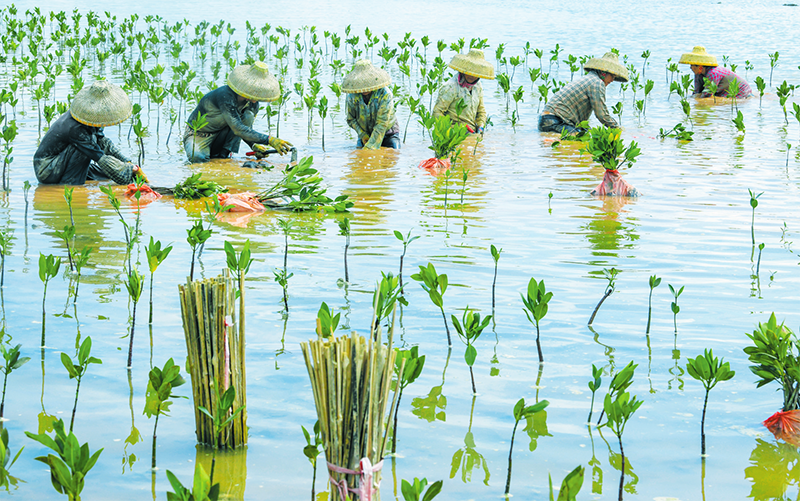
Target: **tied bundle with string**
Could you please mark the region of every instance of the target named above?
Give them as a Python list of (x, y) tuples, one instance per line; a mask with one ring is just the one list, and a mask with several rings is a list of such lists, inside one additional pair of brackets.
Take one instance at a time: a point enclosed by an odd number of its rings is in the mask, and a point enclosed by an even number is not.
[[(393, 326), (389, 331), (388, 342), (384, 345), (381, 339), (381, 329), (379, 325), (367, 339), (354, 332), (349, 335), (312, 340), (301, 345), (311, 384), (330, 477), (331, 499), (338, 501), (380, 501), (379, 487), (388, 432), (384, 423), (391, 421), (394, 402), (388, 407), (396, 353), (392, 348)], [(394, 401), (398, 395), (395, 389)]]
[(641, 194), (635, 188), (622, 178), (618, 171), (620, 167), (626, 166), (631, 167), (641, 153), (635, 140), (626, 147), (621, 139), (621, 131), (603, 126), (598, 126), (589, 130), (589, 136), (582, 151), (590, 154), (595, 162), (600, 163), (605, 169), (603, 180), (590, 194), (600, 196), (619, 196), (636, 197)]

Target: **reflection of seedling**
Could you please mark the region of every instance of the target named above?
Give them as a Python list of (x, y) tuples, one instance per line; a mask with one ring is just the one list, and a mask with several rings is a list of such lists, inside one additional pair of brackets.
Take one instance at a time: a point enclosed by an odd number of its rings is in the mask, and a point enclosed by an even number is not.
[(0, 345), (0, 352), (2, 352), (3, 360), (0, 370), (4, 375), (2, 398), (0, 401), (0, 418), (3, 418), (4, 412), (4, 405), (8, 376), (13, 371), (19, 368), (30, 360), (30, 357), (20, 357), (20, 349), (22, 345), (18, 344), (11, 348), (7, 348), (5, 342)]
[(414, 382), (420, 375), (425, 363), (425, 355), (419, 356), (418, 351), (418, 346), (414, 346), (410, 349), (406, 350), (397, 350), (394, 370), (395, 378), (394, 384), (399, 385), (397, 401), (394, 412), (394, 422), (392, 438), (392, 454), (396, 452), (396, 443), (398, 419), (398, 412), (403, 392), (406, 387)]
[(216, 408), (211, 411), (202, 406), (197, 407), (200, 411), (211, 419), (213, 427), (214, 439), (210, 477), (210, 481), (213, 483), (216, 455), (216, 450), (223, 446), (227, 447), (227, 440), (223, 436), (237, 415), (245, 409), (244, 405), (236, 409), (233, 408), (236, 392), (234, 386), (231, 386), (221, 394), (219, 388), (217, 381), (212, 380), (212, 388), (216, 395)]
[(698, 355), (695, 359), (689, 358), (686, 367), (690, 376), (702, 383), (705, 389), (705, 393), (701, 423), (701, 454), (705, 455), (706, 451), (705, 442), (704, 424), (706, 413), (709, 392), (718, 382), (730, 380), (735, 375), (735, 371), (730, 370), (730, 364), (727, 362), (723, 363), (723, 358), (716, 358), (713, 354), (712, 350), (706, 349), (703, 355)]
[(488, 315), (481, 321), (480, 314), (474, 312), (467, 306), (464, 311), (461, 324), (455, 315), (451, 315), (452, 322), (459, 336), (466, 345), (465, 360), (470, 370), (473, 393), (477, 393), (474, 378), (473, 367), (477, 354), (474, 343), (491, 321), (492, 315)]
[(172, 403), (169, 399), (179, 397), (171, 393), (174, 388), (182, 385), (186, 382), (180, 373), (180, 366), (174, 364), (173, 358), (168, 359), (163, 368), (153, 367), (148, 374), (149, 379), (146, 392), (146, 401), (143, 413), (149, 418), (155, 416), (154, 430), (153, 433), (151, 467), (156, 468), (156, 449), (157, 427), (160, 414), (167, 416)]
[(677, 315), (680, 311), (680, 307), (678, 305), (678, 299), (684, 290), (684, 286), (682, 286), (676, 290), (671, 284), (667, 284), (675, 300), (671, 303), (671, 309), (674, 315), (674, 328), (677, 333), (677, 325), (676, 321)]
[(201, 464), (196, 463), (194, 477), (191, 490), (185, 488), (171, 471), (167, 470), (166, 473), (168, 479), (175, 492), (167, 492), (167, 498), (170, 501), (191, 501), (202, 500), (217, 501), (219, 496), (220, 484), (212, 484), (211, 480)]
[(446, 274), (438, 275), (432, 262), (425, 266), (419, 266), (420, 272), (411, 276), (412, 279), (419, 282), (423, 289), (428, 293), (431, 300), (440, 309), (445, 326), (448, 340), (448, 347), (452, 345), (449, 329), (443, 307), (443, 296), (446, 291), (448, 284), (448, 279)]
[(130, 320), (131, 324), (128, 359), (127, 364), (129, 368), (132, 366), (132, 353), (134, 337), (136, 317), (136, 311), (137, 305), (142, 293), (144, 285), (144, 277), (135, 268), (129, 272), (125, 286), (133, 303), (132, 315)]
[(525, 406), (525, 399), (521, 398), (515, 405), (513, 411), (513, 416), (515, 420), (515, 424), (512, 432), (512, 436), (510, 446), (508, 464), (508, 473), (505, 490), (505, 496), (508, 497), (510, 489), (512, 460), (513, 448), (516, 430), (518, 425), (521, 420), (544, 410), (549, 404), (547, 399), (529, 406)]
[(76, 379), (77, 383), (74, 403), (70, 425), (70, 433), (72, 432), (77, 406), (81, 381), (88, 368), (89, 364), (102, 364), (101, 360), (91, 356), (91, 350), (92, 344), (91, 337), (87, 337), (81, 344), (78, 353), (77, 358), (78, 364), (73, 364), (72, 360), (68, 354), (61, 352), (61, 362), (68, 372), (70, 379)]
[(598, 303), (595, 308), (589, 320), (588, 325), (592, 325), (594, 319), (600, 307), (606, 299), (614, 292), (615, 288), (615, 282), (619, 271), (612, 267), (611, 269), (603, 269), (603, 273), (608, 282), (604, 295)]
[(652, 300), (652, 295), (654, 288), (658, 287), (661, 283), (661, 279), (655, 275), (651, 275), (649, 279), (649, 283), (650, 291), (648, 301), (648, 320), (646, 330), (646, 334), (650, 334), (649, 333), (651, 322)]
[(592, 394), (590, 409), (588, 417), (587, 422), (591, 422), (592, 415), (595, 396), (596, 391), (599, 389), (602, 381), (602, 368), (598, 368), (592, 363), (592, 376), (593, 380), (588, 383), (588, 386)]
[(545, 288), (544, 280), (537, 282), (535, 278), (531, 278), (528, 285), (526, 295), (520, 294), (524, 305), (524, 311), (528, 319), (536, 328), (536, 340), (539, 362), (543, 363), (543, 356), (540, 341), (540, 334), (539, 321), (547, 315), (548, 308), (548, 304), (553, 295), (553, 292), (547, 292)]
[(734, 124), (738, 131), (739, 132), (741, 132), (744, 136), (745, 132), (745, 126), (744, 121), (743, 114), (741, 110), (737, 110), (737, 115), (733, 120), (732, 118), (732, 123)]

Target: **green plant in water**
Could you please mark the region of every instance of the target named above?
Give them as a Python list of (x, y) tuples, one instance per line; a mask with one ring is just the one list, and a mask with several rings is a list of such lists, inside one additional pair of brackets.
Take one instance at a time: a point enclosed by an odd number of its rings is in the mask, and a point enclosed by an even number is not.
[(603, 269), (604, 276), (608, 282), (605, 292), (603, 296), (596, 306), (589, 320), (588, 325), (591, 326), (598, 311), (600, 307), (607, 298), (614, 292), (616, 283), (616, 278), (620, 271), (613, 267), (609, 269)]
[(212, 380), (212, 388), (216, 396), (215, 400), (217, 404), (213, 412), (202, 406), (197, 407), (201, 412), (210, 418), (213, 426), (214, 438), (214, 447), (212, 455), (212, 464), (210, 474), (210, 481), (213, 483), (216, 455), (216, 451), (223, 446), (227, 447), (227, 440), (223, 440), (222, 437), (236, 416), (245, 409), (245, 405), (235, 409), (233, 408), (236, 392), (235, 388), (231, 386), (221, 394), (220, 393), (217, 381)]
[(107, 195), (109, 201), (123, 226), (124, 235), (126, 243), (126, 251), (125, 262), (129, 271), (131, 268), (130, 258), (132, 249), (137, 237), (136, 233), (133, 230), (122, 215), (120, 210), (121, 204), (117, 196), (114, 194), (111, 186), (107, 185), (105, 186), (101, 186), (101, 192)]
[(317, 419), (313, 427), (314, 436), (313, 437), (313, 441), (310, 433), (305, 427), (301, 425), (302, 430), (307, 443), (307, 445), (302, 449), (304, 454), (311, 464), (313, 472), (312, 477), (312, 484), (311, 501), (315, 501), (315, 493), (316, 465), (318, 456), (324, 452), (324, 443), (322, 439), (319, 422)]
[(69, 211), (70, 215), (70, 221), (73, 228), (75, 225), (73, 210), (72, 206), (74, 187), (68, 186), (64, 186), (64, 198), (68, 206)]
[(662, 139), (668, 137), (675, 137), (679, 141), (692, 141), (694, 132), (687, 130), (683, 124), (677, 123), (672, 129), (666, 130), (661, 127), (658, 137)]
[(705, 393), (701, 423), (701, 455), (706, 455), (704, 424), (706, 413), (708, 398), (710, 390), (719, 382), (730, 380), (735, 375), (735, 371), (731, 371), (729, 362), (723, 362), (725, 358), (718, 358), (714, 356), (712, 350), (706, 349), (702, 355), (698, 355), (695, 359), (688, 358), (686, 367), (687, 371), (691, 377), (701, 382), (705, 389)]
[(380, 324), (384, 319), (388, 320), (389, 316), (393, 313), (396, 302), (406, 307), (409, 303), (402, 295), (402, 287), (399, 286), (399, 277), (394, 276), (391, 272), (387, 273), (381, 272), (382, 277), (380, 281), (376, 283), (376, 288), (373, 294), (373, 307), (375, 318), (375, 322), (373, 326), (373, 330), (377, 340), (377, 331)]
[(800, 409), (800, 344), (792, 331), (782, 323), (778, 324), (773, 312), (766, 323), (759, 323), (757, 328), (752, 333), (747, 335), (752, 341), (753, 345), (745, 347), (744, 351), (751, 363), (750, 370), (759, 378), (756, 382), (757, 389), (773, 382), (780, 384), (783, 394), (783, 411), (788, 411)]
[(347, 262), (347, 254), (350, 244), (351, 226), (350, 222), (350, 218), (345, 217), (342, 221), (338, 222), (338, 224), (340, 231), (340, 235), (345, 235), (344, 260), (345, 282), (349, 282), (349, 274)]
[(447, 115), (434, 119), (432, 117), (422, 124), (430, 131), (432, 145), (428, 148), (434, 152), (435, 158), (440, 159), (445, 159), (450, 157), (457, 149), (467, 136), (468, 132), (465, 126), (459, 123), (453, 124)]
[(433, 264), (429, 262), (427, 266), (419, 265), (420, 272), (411, 276), (412, 279), (419, 282), (423, 289), (428, 293), (431, 300), (440, 309), (445, 326), (448, 340), (448, 346), (452, 346), (450, 333), (443, 307), (443, 296), (446, 291), (448, 284), (448, 279), (446, 274), (438, 275)]
[(513, 409), (513, 416), (515, 420), (514, 429), (513, 427), (508, 460), (508, 472), (505, 490), (505, 496), (509, 497), (511, 478), (513, 448), (516, 430), (520, 421), (529, 417), (543, 410), (549, 405), (549, 401), (543, 400), (527, 407), (525, 404), (525, 399), (521, 398), (515, 405)]
[[(623, 392), (631, 385), (635, 369), (635, 368), (639, 366), (631, 361), (622, 369), (613, 376), (609, 384), (609, 389), (607, 395), (613, 399), (622, 392)], [(599, 426), (605, 414), (605, 407), (603, 409), (597, 423)]]
[(11, 485), (16, 487), (19, 481), (17, 477), (10, 475), (9, 470), (19, 457), (24, 449), (24, 447), (20, 448), (16, 455), (11, 460), (11, 451), (8, 444), (9, 443), (8, 430), (5, 428), (0, 428), (0, 487), (4, 487), (8, 492)]
[(74, 264), (72, 258), (73, 253), (70, 244), (75, 235), (75, 227), (72, 225), (65, 225), (63, 231), (54, 230), (54, 232), (57, 237), (64, 241), (67, 248), (68, 260), (70, 268), (70, 272), (74, 270)]
[[(401, 482), (401, 492), (405, 501), (431, 501), (441, 492), (443, 484), (443, 479), (432, 483), (428, 487), (426, 478), (419, 479), (415, 477), (412, 483), (404, 479)], [(427, 485), (427, 491), (425, 490)]]
[(391, 452), (396, 454), (396, 444), (398, 421), (398, 413), (403, 392), (406, 387), (414, 382), (420, 375), (423, 369), (426, 357), (424, 355), (420, 356), (418, 352), (418, 346), (413, 346), (412, 348), (404, 350), (397, 349), (394, 369), (395, 377), (392, 385), (399, 385), (397, 403), (394, 410), (394, 421), (392, 430), (392, 447)]
[(195, 154), (195, 149), (196, 135), (198, 131), (205, 127), (208, 123), (206, 118), (206, 114), (198, 113), (197, 117), (189, 123), (190, 127), (193, 132), (192, 155), (193, 158)]
[(684, 290), (685, 286), (681, 286), (680, 289), (676, 289), (670, 284), (668, 284), (670, 291), (673, 296), (674, 300), (671, 304), (671, 310), (674, 316), (674, 329), (677, 333), (677, 325), (676, 321), (677, 315), (680, 311), (680, 307), (678, 305), (678, 299)]
[(765, 92), (766, 87), (766, 83), (762, 77), (761, 76), (757, 76), (755, 80), (755, 83), (759, 92), (759, 107), (761, 107), (763, 96)]
[(333, 336), (340, 320), (341, 313), (334, 314), (333, 308), (329, 308), (325, 302), (322, 302), (317, 315), (317, 319), (316, 334), (322, 338), (327, 338)]
[(11, 230), (3, 231), (5, 230), (0, 230), (0, 288), (4, 287), (4, 274), (5, 256), (10, 255), (11, 239)]
[(788, 125), (788, 115), (786, 105), (786, 103), (792, 91), (792, 86), (789, 86), (785, 80), (784, 80), (780, 86), (776, 89), (776, 93), (779, 98), (779, 102), (782, 108), (784, 114), (785, 120), (785, 124)]
[(598, 368), (592, 363), (592, 380), (587, 384), (592, 394), (589, 414), (588, 417), (587, 422), (591, 422), (593, 411), (594, 401), (596, 392), (600, 387), (602, 380), (602, 368)]
[(241, 253), (237, 254), (231, 243), (227, 241), (224, 242), (224, 249), (226, 256), (226, 263), (230, 271), (240, 288), (237, 290), (236, 297), (241, 298), (243, 282), (244, 278), (248, 272), (254, 260), (251, 256), (250, 245), (250, 241), (248, 238), (244, 244)]
[(585, 470), (583, 466), (579, 465), (566, 476), (562, 482), (557, 499), (554, 496), (552, 480), (549, 474), (550, 501), (576, 501), (577, 495), (579, 493), (583, 483)]
[(195, 265), (195, 260), (197, 253), (199, 247), (205, 244), (212, 234), (212, 230), (204, 228), (202, 220), (197, 220), (191, 228), (187, 229), (187, 241), (192, 249), (192, 256), (189, 280), (192, 282)]
[(127, 365), (128, 368), (132, 367), (132, 354), (135, 330), (136, 314), (137, 305), (142, 293), (144, 285), (144, 278), (135, 268), (129, 272), (125, 286), (128, 292), (133, 305), (132, 313), (130, 321), (131, 324)]
[(217, 501), (219, 497), (220, 483), (212, 484), (211, 480), (201, 464), (196, 463), (194, 477), (191, 490), (184, 487), (175, 475), (167, 469), (166, 474), (174, 492), (167, 492), (167, 501)]
[(403, 251), (400, 257), (399, 276), (398, 274), (400, 288), (402, 293), (403, 284), (402, 279), (404, 258), (406, 254), (408, 246), (416, 239), (420, 238), (420, 236), (411, 237), (411, 230), (409, 230), (405, 238), (402, 233), (398, 230), (394, 230), (395, 237), (403, 243)]
[(622, 442), (622, 438), (626, 424), (644, 401), (638, 400), (636, 396), (631, 396), (628, 392), (620, 391), (613, 400), (611, 395), (606, 395), (604, 403), (604, 409), (607, 416), (607, 422), (602, 425), (610, 428), (617, 437), (620, 449), (621, 459), (621, 475), (620, 479), (618, 500), (622, 501), (623, 497), (623, 492), (625, 465), (625, 457)]
[(501, 248), (498, 249), (494, 244), (490, 244), (490, 252), (492, 256), (494, 263), (494, 270), (492, 288), (492, 310), (494, 314), (496, 302), (496, 285), (498, 266), (499, 260), (503, 249)]
[(733, 111), (734, 108), (738, 108), (736, 101), (740, 88), (740, 84), (737, 78), (733, 78), (728, 87), (727, 94), (731, 99), (731, 110)]
[(586, 146), (581, 151), (590, 154), (593, 160), (601, 165), (608, 170), (617, 170), (621, 167), (626, 166), (631, 167), (641, 153), (636, 142), (632, 140), (626, 148), (621, 138), (621, 131), (618, 129), (613, 129), (603, 126), (598, 126), (589, 130), (589, 139), (585, 144)]
[(540, 364), (544, 362), (540, 341), (540, 332), (539, 323), (542, 318), (544, 318), (548, 311), (548, 304), (553, 295), (553, 292), (547, 292), (545, 288), (544, 280), (537, 282), (535, 278), (531, 278), (528, 285), (526, 295), (520, 294), (525, 308), (523, 310), (530, 323), (534, 325), (536, 329), (536, 341), (539, 360)]
[(463, 207), (464, 201), (464, 196), (466, 189), (466, 183), (468, 179), (469, 171), (465, 166), (462, 166), (462, 185), (461, 198), (460, 202)]
[(461, 324), (455, 315), (451, 315), (452, 322), (459, 336), (466, 346), (464, 358), (469, 367), (472, 385), (473, 394), (477, 394), (474, 378), (473, 367), (477, 354), (474, 343), (491, 321), (492, 315), (487, 315), (482, 321), (479, 313), (474, 312), (467, 306), (464, 311)]
[(79, 252), (75, 249), (73, 249), (73, 260), (76, 272), (77, 273), (75, 290), (73, 298), (73, 302), (77, 301), (79, 285), (80, 285), (80, 280), (82, 276), (82, 269), (88, 262), (90, 253), (92, 252), (93, 248), (88, 246), (82, 248)]
[(712, 96), (714, 104), (716, 102), (716, 97), (718, 89), (717, 83), (710, 79), (704, 76), (703, 80), (704, 84), (703, 89), (705, 91)]
[(162, 249), (162, 243), (159, 241), (155, 241), (151, 235), (149, 243), (145, 248), (150, 274), (149, 299), (149, 324), (152, 324), (153, 320), (153, 278), (155, 272), (159, 266), (168, 256), (172, 249), (171, 244)]
[(70, 501), (80, 501), (80, 496), (85, 484), (85, 477), (95, 464), (103, 450), (102, 448), (91, 454), (88, 443), (80, 444), (73, 432), (65, 433), (63, 420), (59, 419), (53, 423), (55, 439), (45, 433), (35, 434), (26, 431), (25, 434), (31, 439), (53, 450), (57, 455), (51, 454), (34, 458), (50, 467), (51, 481), (54, 488), (58, 493), (67, 495)]
[(649, 279), (649, 285), (650, 289), (648, 301), (648, 320), (646, 330), (646, 334), (649, 334), (651, 322), (652, 302), (652, 298), (653, 290), (660, 285), (662, 279), (653, 274)]
[(169, 408), (172, 403), (170, 399), (175, 398), (185, 398), (172, 393), (172, 389), (185, 384), (185, 380), (180, 373), (180, 366), (175, 364), (172, 358), (166, 361), (163, 369), (156, 366), (149, 371), (145, 405), (143, 412), (148, 418), (155, 416), (152, 444), (151, 469), (156, 467), (156, 451), (157, 429), (158, 421), (160, 415), (168, 416)]
[[(0, 369), (4, 376), (2, 396), (0, 400), (0, 418), (3, 418), (4, 414), (4, 404), (7, 385), (7, 378), (13, 371), (18, 369), (30, 360), (30, 357), (20, 357), (20, 349), (22, 345), (18, 343), (15, 347), (8, 348), (4, 341), (0, 346), (0, 353), (2, 353), (3, 360)], [(0, 460), (0, 466), (4, 463)]]
[(778, 63), (779, 53), (777, 50), (775, 53), (768, 53), (768, 56), (770, 60), (770, 78), (769, 82), (770, 88), (772, 85), (772, 77), (774, 68), (776, 67)]
[(61, 361), (68, 373), (70, 379), (76, 379), (77, 383), (75, 395), (75, 399), (71, 418), (69, 431), (72, 432), (78, 401), (80, 387), (82, 379), (88, 368), (89, 364), (102, 364), (101, 360), (91, 356), (91, 350), (92, 344), (91, 337), (87, 337), (81, 344), (77, 356), (77, 364), (74, 364), (70, 356), (63, 352), (61, 354)]
[(61, 264), (61, 258), (53, 256), (52, 254), (45, 256), (41, 253), (38, 262), (39, 266), (38, 275), (44, 286), (43, 290), (42, 313), (42, 337), (41, 346), (44, 347), (45, 323), (45, 310), (47, 286), (50, 280), (57, 275)]

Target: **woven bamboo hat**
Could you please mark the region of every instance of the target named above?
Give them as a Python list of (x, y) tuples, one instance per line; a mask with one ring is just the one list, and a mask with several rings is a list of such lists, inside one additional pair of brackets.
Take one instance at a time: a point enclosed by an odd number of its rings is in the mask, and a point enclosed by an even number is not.
[(615, 76), (615, 81), (624, 82), (628, 82), (628, 70), (624, 65), (619, 62), (619, 58), (617, 54), (613, 52), (607, 52), (600, 58), (592, 58), (584, 64), (584, 69), (592, 69), (608, 73)]
[(691, 52), (683, 53), (678, 63), (684, 64), (706, 66), (714, 67), (718, 66), (716, 57), (707, 53), (706, 49), (702, 46), (695, 46)]
[(239, 65), (229, 74), (227, 82), (228, 86), (237, 94), (253, 101), (274, 101), (280, 97), (280, 86), (277, 80), (270, 73), (266, 64), (261, 61), (257, 61), (251, 65)]
[(456, 54), (451, 60), (448, 66), (453, 69), (461, 73), (478, 78), (491, 79), (495, 78), (494, 66), (485, 59), (483, 51), (478, 49), (471, 49), (467, 54)]
[(80, 123), (93, 127), (102, 127), (114, 125), (122, 122), (130, 116), (132, 109), (132, 104), (126, 93), (118, 86), (101, 79), (88, 87), (81, 89), (72, 101), (70, 111), (73, 118)]
[(386, 87), (391, 84), (391, 78), (388, 72), (382, 69), (374, 67), (370, 61), (366, 60), (359, 60), (354, 64), (353, 68), (350, 72), (343, 80), (341, 87), (343, 92), (353, 94), (357, 93), (370, 92)]

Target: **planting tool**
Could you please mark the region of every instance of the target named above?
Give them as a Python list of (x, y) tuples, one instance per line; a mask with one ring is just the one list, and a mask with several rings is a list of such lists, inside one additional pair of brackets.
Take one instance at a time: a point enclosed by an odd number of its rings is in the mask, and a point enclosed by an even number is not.
[[(254, 156), (259, 160), (273, 154), (279, 153), (276, 149), (272, 148), (266, 149), (266, 148), (257, 152), (255, 151), (250, 151), (246, 153), (247, 157)], [(293, 166), (296, 165), (298, 156), (297, 148), (292, 146), (289, 150), (291, 156), (289, 165)]]

